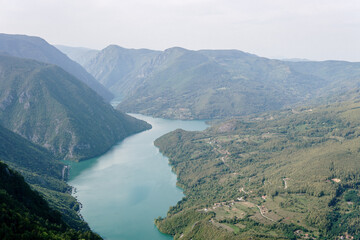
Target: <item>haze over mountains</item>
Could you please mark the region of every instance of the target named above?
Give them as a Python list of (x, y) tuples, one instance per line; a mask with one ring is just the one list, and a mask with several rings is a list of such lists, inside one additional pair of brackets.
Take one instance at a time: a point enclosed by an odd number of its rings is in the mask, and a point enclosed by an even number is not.
[(62, 52), (65, 53), (68, 57), (81, 65), (82, 65), (86, 64), (88, 60), (94, 57), (99, 51), (99, 50), (92, 49), (80, 47), (72, 47), (61, 45), (53, 45)]
[(93, 49), (90, 55), (86, 50), (76, 56), (70, 50), (62, 49), (75, 59), (80, 59), (83, 66), (101, 83), (122, 100), (117, 108), (127, 112), (134, 112), (161, 117), (183, 119), (205, 119), (231, 117), (280, 109), (298, 103), (309, 102), (319, 98), (327, 98), (359, 86), (360, 80), (360, 63), (354, 63), (342, 61), (325, 61), (321, 62), (303, 61), (283, 61), (264, 58), (237, 50), (207, 50), (193, 51), (177, 47), (168, 49), (164, 51), (155, 51), (144, 49), (127, 49), (111, 45), (96, 53)]
[[(177, 130), (158, 139), (155, 144), (167, 155), (186, 194), (185, 198), (169, 210), (167, 217), (157, 219), (156, 223), (161, 231), (183, 239), (240, 239), (245, 238), (268, 239), (290, 239), (314, 237), (321, 239), (336, 238), (347, 233), (360, 239), (358, 223), (360, 201), (359, 186), (359, 121), (360, 63), (337, 61), (283, 61), (264, 58), (237, 50), (207, 50), (193, 51), (177, 47), (161, 51), (142, 49), (127, 49), (112, 45), (100, 51), (62, 46), (57, 46), (84, 67), (79, 65), (41, 38), (18, 35), (0, 34), (0, 160), (8, 165), (0, 164), (1, 192), (3, 211), (7, 213), (10, 225), (0, 225), (0, 234), (10, 232), (30, 233), (23, 229), (7, 230), (20, 222), (27, 227), (27, 217), (40, 221), (32, 227), (61, 238), (73, 238), (98, 239), (78, 214), (79, 204), (70, 194), (72, 188), (65, 183), (67, 168), (61, 160), (79, 161), (98, 156), (129, 135), (151, 128), (151, 126), (122, 112), (133, 112), (166, 118), (187, 119), (220, 119), (235, 118), (201, 132), (188, 132)], [(116, 110), (108, 102), (114, 96), (121, 100)], [(12, 181), (19, 183), (19, 193), (23, 199), (14, 194)], [(29, 205), (35, 198), (40, 204), (35, 212)], [(27, 185), (40, 193), (49, 206), (30, 189)], [(23, 174), (26, 184), (11, 168)], [(315, 105), (310, 109), (303, 105)], [(17, 218), (23, 213), (25, 218)]]

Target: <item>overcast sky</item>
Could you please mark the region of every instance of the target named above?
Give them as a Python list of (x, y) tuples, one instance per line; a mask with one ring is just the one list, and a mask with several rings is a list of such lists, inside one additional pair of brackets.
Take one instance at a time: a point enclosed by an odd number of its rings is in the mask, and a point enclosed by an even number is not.
[(170, 47), (177, 46), (195, 50), (200, 49), (237, 49), (267, 57), (278, 58), (306, 58), (315, 60), (336, 59), (360, 62), (360, 0), (354, 0), (0, 0), (0, 32), (40, 36), (52, 44), (59, 44), (73, 46), (78, 46), (101, 49), (110, 44), (115, 44), (129, 48), (145, 48), (162, 50)]

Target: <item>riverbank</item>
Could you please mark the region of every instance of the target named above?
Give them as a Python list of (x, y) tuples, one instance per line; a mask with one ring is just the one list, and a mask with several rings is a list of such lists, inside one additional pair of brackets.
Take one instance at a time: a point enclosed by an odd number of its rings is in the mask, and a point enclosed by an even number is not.
[(163, 156), (153, 144), (155, 139), (178, 128), (189, 130), (203, 130), (208, 126), (202, 121), (185, 121), (160, 119), (134, 114), (135, 117), (148, 122), (154, 127), (150, 130), (139, 133), (129, 137), (115, 145), (112, 149), (100, 157), (77, 163), (72, 164), (68, 183), (77, 189), (77, 198), (82, 204), (81, 214), (92, 229), (106, 239), (110, 240), (127, 239), (138, 239), (171, 240), (171, 236), (160, 233), (154, 224), (154, 220), (159, 216), (165, 216), (170, 207), (176, 204), (183, 196), (182, 190), (176, 186), (177, 177), (171, 170), (167, 158)]

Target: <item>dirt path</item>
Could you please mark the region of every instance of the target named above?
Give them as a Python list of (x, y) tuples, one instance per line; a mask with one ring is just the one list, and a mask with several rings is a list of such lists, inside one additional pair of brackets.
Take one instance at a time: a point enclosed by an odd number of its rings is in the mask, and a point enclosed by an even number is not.
[(194, 223), (191, 230), (192, 232), (193, 229), (199, 221), (198, 221)]
[(245, 192), (243, 193), (247, 194), (249, 193), (245, 191), (243, 187), (238, 190), (241, 192)]
[(208, 142), (214, 149), (217, 152), (223, 155), (226, 155), (221, 157), (221, 160), (224, 164), (225, 165), (230, 168), (230, 166), (226, 163), (226, 159), (229, 157), (230, 153), (229, 151), (225, 150), (222, 149), (221, 145), (217, 144), (213, 144), (212, 142)]
[(271, 221), (276, 222), (274, 220), (264, 215), (262, 211), (260, 206), (257, 205), (257, 206), (259, 210), (261, 215), (265, 218)]
[(287, 181), (291, 179), (289, 178), (283, 178), (284, 184), (284, 189), (287, 189), (288, 185), (287, 186)]

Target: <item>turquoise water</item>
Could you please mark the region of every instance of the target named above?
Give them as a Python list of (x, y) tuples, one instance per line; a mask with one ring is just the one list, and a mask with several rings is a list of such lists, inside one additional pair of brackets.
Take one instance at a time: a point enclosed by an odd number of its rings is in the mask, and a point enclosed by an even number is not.
[(152, 129), (129, 137), (115, 146), (111, 150), (100, 157), (77, 163), (72, 163), (69, 184), (76, 188), (76, 196), (83, 206), (81, 213), (91, 228), (105, 239), (112, 240), (144, 240), (148, 239), (155, 240), (172, 239), (172, 237), (159, 232), (154, 224), (154, 219), (160, 216), (165, 216), (170, 206), (175, 205), (183, 196), (182, 190), (176, 187), (176, 176), (171, 170), (167, 158), (163, 156), (153, 144), (154, 140), (162, 135), (178, 128), (186, 130), (204, 130), (207, 126), (204, 121), (190, 121), (168, 120), (133, 114), (137, 118), (142, 119), (150, 123), (153, 127)]

